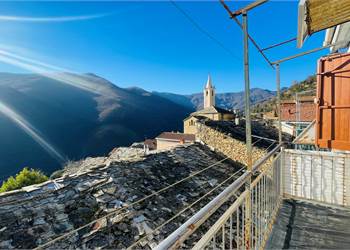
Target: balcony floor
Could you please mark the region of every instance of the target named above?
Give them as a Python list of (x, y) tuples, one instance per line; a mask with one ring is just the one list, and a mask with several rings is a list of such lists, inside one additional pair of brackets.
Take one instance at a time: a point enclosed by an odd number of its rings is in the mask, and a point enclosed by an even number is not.
[(350, 210), (326, 206), (314, 203), (288, 199), (283, 201), (279, 211), (269, 239), (266, 245), (266, 249), (350, 249)]

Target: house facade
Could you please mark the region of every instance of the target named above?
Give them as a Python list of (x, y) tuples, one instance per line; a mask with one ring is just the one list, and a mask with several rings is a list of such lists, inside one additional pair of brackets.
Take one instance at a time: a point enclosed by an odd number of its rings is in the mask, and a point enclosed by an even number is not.
[(161, 150), (168, 149), (175, 147), (179, 145), (186, 144), (194, 143), (195, 141), (195, 135), (191, 134), (180, 133), (172, 132), (163, 132), (155, 138), (157, 147), (157, 150)]

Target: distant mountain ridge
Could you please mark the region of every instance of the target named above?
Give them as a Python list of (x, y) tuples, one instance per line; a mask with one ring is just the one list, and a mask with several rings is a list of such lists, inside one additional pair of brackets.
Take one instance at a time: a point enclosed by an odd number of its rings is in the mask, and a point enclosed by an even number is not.
[[(80, 75), (62, 72), (57, 74), (58, 80), (54, 77), (34, 74), (22, 74), (0, 73), (0, 101), (12, 109), (22, 117), (45, 139), (67, 159), (76, 160), (89, 156), (103, 156), (116, 146), (127, 146), (134, 142), (143, 140), (147, 138), (153, 138), (163, 131), (182, 131), (184, 118), (197, 109), (201, 109), (203, 105), (203, 93), (198, 93), (190, 95), (181, 95), (169, 93), (149, 92), (139, 87), (121, 88), (105, 79), (90, 73)], [(0, 109), (0, 181), (6, 177), (14, 174), (24, 167), (38, 168), (49, 174), (60, 167), (59, 163), (36, 142), (8, 117), (3, 114)], [(228, 109), (244, 108), (244, 91), (236, 93), (219, 93), (216, 97), (217, 106)], [(251, 90), (252, 105), (267, 100), (276, 94), (272, 91), (255, 88)], [(73, 79), (73, 84), (78, 83), (75, 87), (69, 79)], [(63, 84), (61, 79), (67, 82)]]
[[(77, 75), (62, 73), (59, 77), (73, 78), (78, 84), (78, 88), (54, 79), (34, 74), (22, 74), (0, 73), (0, 101), (12, 109), (27, 121), (45, 139), (69, 159), (75, 160), (90, 156), (101, 156), (107, 154), (116, 146), (127, 146), (136, 141), (141, 141), (147, 138), (153, 138), (163, 131), (182, 131), (182, 121), (193, 109), (185, 107), (154, 94), (138, 88), (120, 88), (107, 80), (92, 74)], [(0, 181), (4, 178), (17, 172), (24, 167), (38, 168), (49, 174), (60, 167), (59, 163), (54, 160), (47, 152), (8, 117), (0, 112)]]
[[(285, 87), (281, 89), (281, 99), (284, 100), (295, 100), (295, 97), (296, 93), (297, 93), (314, 96), (316, 93), (316, 76), (314, 75), (310, 75), (312, 76), (308, 76), (305, 80), (299, 81), (300, 82), (296, 81), (289, 87)], [(273, 97), (264, 101), (257, 103), (252, 107), (252, 111), (258, 113), (270, 112), (276, 110), (277, 110), (276, 101), (277, 101), (275, 97)]]
[[(203, 108), (203, 93), (197, 93), (189, 95), (183, 95), (175, 94), (164, 92), (151, 92), (162, 97), (170, 100), (176, 103), (185, 107), (195, 109), (197, 110)], [(240, 91), (242, 92), (220, 93), (216, 94), (216, 105), (223, 108), (228, 109), (239, 109), (244, 110), (244, 91)], [(266, 90), (268, 89), (255, 88), (251, 88), (251, 104), (254, 105), (268, 100), (276, 95), (276, 91)]]

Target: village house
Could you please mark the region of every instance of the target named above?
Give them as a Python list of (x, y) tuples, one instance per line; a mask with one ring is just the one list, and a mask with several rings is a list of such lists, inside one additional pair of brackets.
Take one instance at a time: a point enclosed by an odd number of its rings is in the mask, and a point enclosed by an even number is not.
[(316, 116), (316, 108), (314, 100), (316, 98), (313, 96), (307, 96), (300, 98), (296, 101), (297, 100), (287, 100), (281, 101), (281, 113), (282, 131), (290, 134), (294, 136), (298, 135), (307, 127), (312, 123)]
[(175, 132), (163, 132), (155, 138), (157, 150), (169, 149), (176, 146), (183, 144), (194, 143), (195, 141), (195, 135), (191, 134), (187, 134)]

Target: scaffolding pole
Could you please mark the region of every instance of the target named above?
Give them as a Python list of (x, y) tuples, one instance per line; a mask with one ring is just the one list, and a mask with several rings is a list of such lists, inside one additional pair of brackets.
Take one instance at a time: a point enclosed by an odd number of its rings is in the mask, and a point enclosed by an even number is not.
[[(248, 37), (252, 43), (263, 57), (268, 64), (274, 69), (274, 66), (267, 56), (265, 55), (263, 51), (258, 45), (255, 40), (251, 37), (249, 33), (248, 32)], [(226, 4), (224, 1), (225, 0), (220, 0), (220, 2), (225, 9), (228, 13), (231, 19), (233, 19), (242, 30), (243, 30), (243, 26), (239, 20), (237, 18)], [(258, 1), (259, 3), (259, 5), (267, 1)]]
[[(245, 109), (246, 131), (246, 142), (247, 164), (247, 170), (250, 171), (252, 170), (252, 147), (251, 126), (251, 122), (250, 99), (250, 90), (249, 67), (249, 59), (248, 36), (248, 21), (247, 12), (244, 11), (242, 14), (243, 25), (243, 33), (244, 55), (244, 69), (245, 91)], [(246, 249), (250, 249), (251, 243), (250, 235), (251, 233), (251, 196), (250, 192), (251, 180), (250, 176), (248, 180), (247, 180), (245, 188), (246, 188), (248, 194), (245, 203), (245, 243)]]
[(276, 64), (276, 80), (277, 98), (277, 106), (278, 124), (278, 128), (279, 142), (281, 145), (282, 141), (282, 133), (281, 116), (281, 106), (280, 108), (281, 103), (281, 99), (280, 82), (280, 65), (278, 64)]

